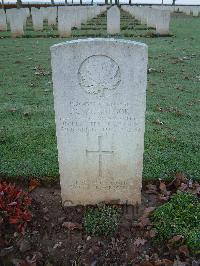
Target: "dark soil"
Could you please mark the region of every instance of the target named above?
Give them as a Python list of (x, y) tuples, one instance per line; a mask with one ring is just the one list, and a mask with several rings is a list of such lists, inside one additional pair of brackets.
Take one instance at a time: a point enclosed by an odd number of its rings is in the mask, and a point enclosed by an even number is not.
[[(99, 237), (88, 236), (82, 227), (84, 213), (88, 207), (84, 207), (80, 206), (63, 208), (61, 203), (60, 188), (56, 186), (48, 188), (40, 187), (35, 188), (30, 194), (33, 200), (32, 205), (32, 209), (33, 219), (28, 225), (25, 236), (20, 236), (16, 234), (16, 238), (12, 246), (2, 247), (0, 254), (0, 265), (10, 265), (25, 266), (46, 265), (44, 266), (59, 265), (139, 265), (143, 266), (162, 265), (200, 265), (200, 258), (189, 257), (179, 253), (175, 250), (169, 250), (165, 247), (156, 246), (151, 235), (150, 224), (144, 219), (139, 219), (149, 207), (155, 207), (163, 203), (159, 193), (156, 192), (155, 187), (158, 187), (158, 183), (152, 183), (144, 184), (144, 189), (142, 193), (142, 203), (140, 207), (122, 206), (118, 206), (122, 211), (120, 222), (117, 232), (113, 235), (107, 237), (103, 236)], [(62, 227), (64, 222), (71, 222), (75, 229)]]

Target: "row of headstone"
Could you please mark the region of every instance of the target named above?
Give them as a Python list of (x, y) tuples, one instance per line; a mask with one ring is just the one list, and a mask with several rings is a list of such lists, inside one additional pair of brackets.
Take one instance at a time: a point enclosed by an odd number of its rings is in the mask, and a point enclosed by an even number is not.
[(176, 6), (178, 5), (172, 6), (168, 6), (162, 5), (164, 6), (153, 6), (154, 9), (165, 10), (167, 10), (171, 12), (171, 13), (176, 12), (182, 12), (186, 14), (187, 15), (191, 15), (191, 12), (193, 16), (198, 16), (200, 12), (200, 7), (198, 6)]
[[(107, 6), (99, 6), (77, 7), (71, 7), (64, 6), (60, 7), (55, 7), (39, 8), (41, 9), (35, 8), (31, 8), (31, 14), (33, 27), (34, 31), (43, 31), (43, 24), (44, 20), (48, 20), (48, 25), (51, 26), (56, 25), (58, 20), (58, 29), (60, 37), (67, 37), (71, 35), (71, 31), (72, 27), (81, 28), (81, 23), (85, 23), (95, 17), (106, 11)], [(9, 23), (12, 37), (20, 37), (24, 35), (24, 30), (26, 26), (26, 22), (28, 17), (30, 16), (30, 12), (28, 8), (23, 8), (19, 9), (14, 8), (6, 10), (6, 14), (4, 10), (0, 10), (0, 30), (5, 31), (7, 30), (7, 23)]]
[(58, 28), (59, 36), (62, 37), (69, 37), (71, 34), (71, 30), (74, 26), (75, 27), (79, 29), (81, 28), (81, 24), (86, 22), (101, 14), (101, 13), (106, 11), (107, 7), (105, 6), (97, 6), (95, 7), (58, 7)]
[(146, 24), (148, 28), (149, 27), (153, 27), (156, 28), (156, 33), (160, 35), (164, 35), (169, 34), (170, 16), (170, 11), (166, 10), (160, 10), (152, 8), (146, 7), (136, 7), (126, 6), (122, 6), (122, 9), (125, 11), (129, 13), (134, 17), (142, 23), (140, 24)]
[(141, 196), (143, 161), (146, 96), (147, 72), (147, 45), (133, 41), (107, 38), (98, 38), (94, 39), (75, 40), (55, 45), (51, 48), (51, 58), (54, 95), (54, 102), (58, 153), (62, 200), (64, 206), (96, 204), (103, 202), (117, 204), (135, 204), (141, 202)]
[(116, 6), (114, 6), (110, 8), (107, 12), (107, 33), (110, 35), (114, 35), (120, 33), (120, 11), (118, 7)]
[(0, 31), (7, 31), (7, 25), (6, 14), (4, 10), (2, 9), (0, 9)]
[(30, 15), (29, 9), (28, 8), (16, 9), (18, 8), (14, 8), (6, 10), (6, 18), (7, 22), (10, 26), (11, 33), (12, 37), (20, 37), (24, 35), (24, 30), (26, 26), (26, 23), (27, 19)]

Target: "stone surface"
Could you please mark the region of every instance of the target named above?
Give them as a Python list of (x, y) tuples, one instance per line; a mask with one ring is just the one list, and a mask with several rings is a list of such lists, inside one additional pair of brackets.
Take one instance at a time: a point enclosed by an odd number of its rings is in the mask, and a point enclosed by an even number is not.
[[(48, 7), (47, 17), (48, 21), (48, 26), (52, 26), (57, 24), (57, 7)], [(44, 17), (44, 10), (43, 12), (43, 19)]]
[(7, 28), (6, 15), (3, 9), (1, 9), (0, 12), (0, 31), (7, 31)]
[(146, 82), (147, 78), (147, 45), (130, 41), (111, 39), (98, 39), (98, 38), (65, 42), (51, 47), (54, 94), (54, 102), (56, 122), (57, 142), (58, 149), (62, 199), (65, 206), (94, 204), (105, 201), (131, 204), (140, 203), (141, 197), (144, 139)]
[(42, 31), (43, 29), (43, 12), (44, 14), (43, 10), (41, 10), (37, 8), (32, 7), (31, 10), (32, 19), (33, 27), (34, 31)]
[(11, 34), (12, 37), (20, 37), (24, 35), (24, 23), (25, 17), (24, 13), (22, 9), (16, 9), (14, 8), (10, 10), (9, 15), (9, 19)]
[(157, 33), (161, 35), (169, 34), (170, 15), (170, 11), (159, 11), (159, 9), (156, 13), (156, 33)]
[(200, 7), (193, 7), (192, 9), (192, 13), (194, 17), (197, 17), (198, 16), (200, 11)]
[(70, 37), (71, 35), (71, 30), (73, 25), (74, 19), (74, 13), (72, 8), (66, 7), (58, 7), (58, 28), (59, 36), (62, 37)]
[(46, 20), (48, 20), (48, 9), (49, 11), (48, 7), (41, 7), (40, 9), (43, 15), (43, 21)]
[(111, 35), (118, 34), (116, 33), (120, 33), (120, 11), (118, 7), (116, 6), (114, 6), (110, 8), (107, 12), (107, 33)]

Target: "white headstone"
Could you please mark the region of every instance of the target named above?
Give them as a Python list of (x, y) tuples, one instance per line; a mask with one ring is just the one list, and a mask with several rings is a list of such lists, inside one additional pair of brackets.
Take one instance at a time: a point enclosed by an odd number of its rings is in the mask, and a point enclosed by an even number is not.
[(193, 7), (192, 9), (192, 13), (194, 17), (197, 17), (199, 14), (200, 8), (198, 7)]
[(119, 33), (120, 33), (120, 11), (118, 7), (116, 6), (114, 6), (110, 8), (107, 12), (107, 33), (113, 35)]
[(24, 11), (21, 9), (16, 9), (14, 8), (10, 10), (9, 15), (9, 20), (11, 32), (11, 36), (14, 37), (20, 37), (24, 35)]
[(22, 12), (23, 16), (23, 20), (24, 30), (26, 27), (27, 18), (30, 16), (30, 12), (28, 8), (22, 8), (20, 9)]
[(5, 12), (2, 8), (0, 11), (0, 31), (7, 31), (7, 27), (6, 16)]
[(54, 104), (56, 120), (57, 143), (58, 149), (62, 199), (64, 206), (95, 204), (103, 201), (110, 202), (116, 201), (120, 204), (124, 203), (131, 204), (139, 203), (141, 199), (145, 119), (147, 71), (147, 45), (125, 40), (97, 38), (71, 41), (52, 46), (51, 50), (54, 94)]
[(154, 8), (149, 8), (148, 12), (147, 13), (147, 27), (156, 27), (156, 22), (157, 10), (152, 9)]
[(74, 20), (75, 18), (74, 22), (74, 26), (79, 29), (81, 28), (81, 18), (80, 11), (81, 13), (80, 7), (75, 7), (74, 12)]
[(34, 31), (42, 31), (43, 29), (43, 10), (41, 10), (37, 8), (33, 8), (35, 7), (31, 8), (31, 12), (32, 18), (33, 27)]
[(58, 7), (58, 28), (59, 36), (62, 37), (70, 37), (71, 35), (71, 29), (73, 25), (74, 17), (74, 13), (70, 7), (70, 9), (67, 7)]
[(48, 7), (41, 7), (40, 10), (42, 11), (43, 17), (43, 21), (48, 19)]
[(57, 24), (57, 7), (48, 7), (48, 26), (52, 26)]
[(191, 13), (191, 7), (187, 6), (189, 7), (185, 7), (185, 11), (186, 15), (190, 15)]
[(156, 33), (160, 34), (161, 35), (169, 34), (170, 15), (171, 15), (170, 11), (159, 11), (158, 9), (156, 16)]

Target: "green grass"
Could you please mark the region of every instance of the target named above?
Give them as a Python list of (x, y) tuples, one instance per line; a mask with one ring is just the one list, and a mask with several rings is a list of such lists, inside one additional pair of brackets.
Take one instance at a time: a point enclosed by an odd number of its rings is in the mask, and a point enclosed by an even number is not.
[[(182, 192), (180, 191), (173, 195), (170, 201), (157, 208), (153, 213), (151, 217), (152, 224), (154, 229), (157, 233), (156, 240), (160, 244), (177, 236), (183, 236), (185, 242), (192, 252), (196, 253), (200, 253), (200, 202), (197, 196), (190, 193)], [(183, 240), (181, 243), (173, 243), (175, 244), (182, 245)]]
[(101, 205), (94, 208), (87, 209), (85, 214), (84, 217), (84, 227), (88, 235), (96, 236), (103, 235), (110, 235), (114, 234), (119, 224), (120, 216), (120, 209), (114, 208), (113, 206)]
[[(121, 34), (117, 38), (131, 39), (146, 43), (149, 47), (149, 67), (156, 70), (148, 74), (147, 104), (145, 142), (144, 167), (143, 179), (169, 178), (174, 170), (182, 170), (194, 178), (199, 179), (199, 152), (200, 148), (199, 139), (199, 117), (200, 59), (199, 45), (200, 41), (199, 29), (200, 25), (200, 19), (187, 16), (173, 16), (171, 24), (171, 33), (175, 36), (171, 37), (152, 38), (148, 37), (148, 32), (155, 32), (151, 29), (145, 29), (145, 25), (140, 25), (129, 16), (123, 13)], [(44, 181), (53, 181), (58, 180), (58, 168), (54, 117), (50, 59), (50, 46), (68, 39), (60, 39), (56, 30), (48, 28), (46, 23), (44, 32), (33, 32), (29, 21), (26, 32), (27, 38), (13, 39), (9, 37), (10, 32), (0, 32), (0, 37), (6, 37), (0, 39), (0, 175), (14, 180), (18, 177), (30, 178), (37, 177)], [(71, 38), (97, 37), (102, 36), (107, 37), (106, 30), (106, 17), (102, 16), (84, 25), (82, 30), (73, 30)], [(36, 69), (39, 65), (42, 70), (41, 75), (35, 75)], [(153, 123), (158, 119), (163, 122), (163, 126)], [(157, 106), (164, 108), (165, 112), (159, 112)], [(17, 111), (11, 111), (14, 107)], [(27, 111), (29, 115), (24, 115)]]

